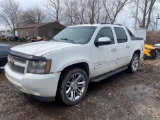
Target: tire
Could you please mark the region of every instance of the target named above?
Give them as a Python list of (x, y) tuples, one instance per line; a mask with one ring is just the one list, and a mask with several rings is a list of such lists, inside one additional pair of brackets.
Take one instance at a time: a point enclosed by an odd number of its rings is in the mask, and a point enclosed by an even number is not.
[(144, 55), (143, 58), (143, 60), (147, 60), (147, 55)]
[(67, 105), (74, 105), (81, 101), (84, 97), (86, 94), (88, 87), (88, 77), (85, 71), (79, 68), (73, 68), (69, 70), (68, 71), (68, 72), (62, 76), (62, 79), (61, 77), (59, 86), (58, 90), (58, 93), (60, 101)]
[(156, 59), (156, 53), (153, 54), (153, 59)]
[(139, 56), (136, 52), (133, 56), (128, 68), (129, 72), (132, 73), (136, 72), (138, 70), (139, 64)]

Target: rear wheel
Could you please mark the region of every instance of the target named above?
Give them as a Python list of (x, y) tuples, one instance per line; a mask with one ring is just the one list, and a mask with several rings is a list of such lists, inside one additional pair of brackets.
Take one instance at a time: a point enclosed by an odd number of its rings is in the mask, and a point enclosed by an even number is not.
[(59, 95), (60, 99), (64, 104), (68, 105), (72, 105), (76, 104), (81, 101), (84, 97), (87, 91), (88, 87), (88, 77), (85, 71), (79, 68), (75, 68), (68, 70), (68, 73), (63, 75), (62, 79), (60, 80), (59, 91)]
[(135, 53), (132, 58), (131, 62), (128, 68), (128, 70), (132, 73), (136, 72), (138, 70), (139, 64), (139, 55), (136, 53)]

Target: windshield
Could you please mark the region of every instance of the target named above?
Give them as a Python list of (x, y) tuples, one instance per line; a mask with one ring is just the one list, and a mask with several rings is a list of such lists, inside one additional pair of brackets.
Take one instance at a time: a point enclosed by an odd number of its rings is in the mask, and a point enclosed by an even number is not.
[(70, 27), (65, 29), (58, 34), (52, 39), (59, 42), (71, 42), (77, 44), (85, 44), (89, 42), (96, 28), (97, 27), (90, 26), (88, 27), (84, 26), (86, 27), (82, 26), (84, 27), (80, 26), (82, 27)]

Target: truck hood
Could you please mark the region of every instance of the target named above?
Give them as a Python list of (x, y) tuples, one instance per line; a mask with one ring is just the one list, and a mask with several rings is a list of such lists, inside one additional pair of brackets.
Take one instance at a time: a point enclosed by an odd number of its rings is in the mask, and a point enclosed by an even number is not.
[(48, 41), (50, 42), (43, 41), (41, 42), (37, 42), (25, 44), (21, 45), (11, 48), (12, 51), (14, 51), (27, 54), (30, 55), (41, 56), (47, 53), (58, 50), (67, 48), (72, 47), (77, 45), (79, 44), (77, 44), (62, 42)]

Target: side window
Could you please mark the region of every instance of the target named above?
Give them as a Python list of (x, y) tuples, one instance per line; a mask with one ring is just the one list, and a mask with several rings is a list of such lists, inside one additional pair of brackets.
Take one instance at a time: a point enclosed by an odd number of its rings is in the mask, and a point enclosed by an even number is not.
[(127, 30), (131, 38), (131, 40), (136, 40), (136, 38), (131, 31), (127, 28)]
[(117, 38), (117, 42), (119, 43), (123, 43), (127, 42), (127, 37), (124, 29), (120, 27), (116, 27), (114, 28)]
[(109, 37), (111, 40), (111, 44), (114, 44), (115, 43), (114, 40), (113, 34), (111, 28), (109, 27), (105, 27), (101, 29), (97, 35), (96, 40), (97, 42), (99, 38), (104, 37)]

